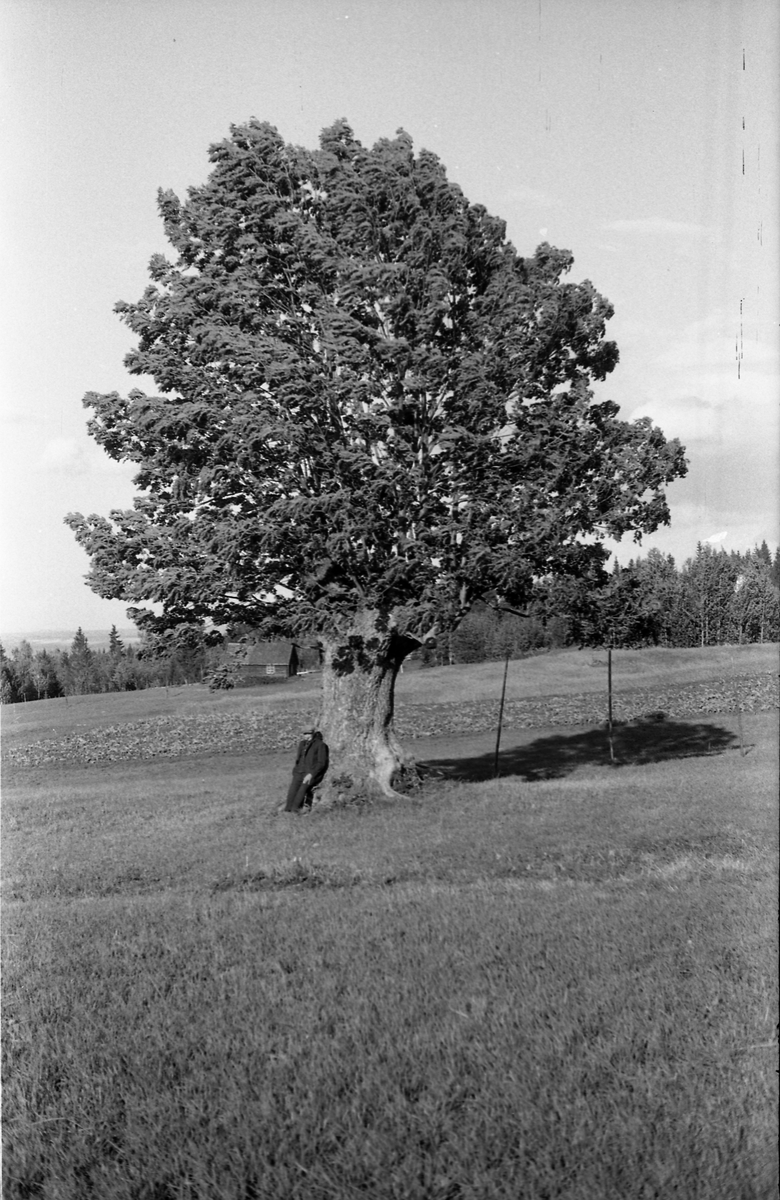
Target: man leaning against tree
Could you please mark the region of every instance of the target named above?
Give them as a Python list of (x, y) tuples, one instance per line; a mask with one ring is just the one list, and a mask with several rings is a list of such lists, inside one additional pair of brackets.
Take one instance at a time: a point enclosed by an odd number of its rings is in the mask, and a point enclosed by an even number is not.
[(304, 737), (298, 744), (295, 763), (284, 809), (285, 813), (306, 811), (311, 808), (314, 789), (324, 776), (327, 770), (329, 761), (329, 751), (320, 731), (312, 729), (304, 731)]

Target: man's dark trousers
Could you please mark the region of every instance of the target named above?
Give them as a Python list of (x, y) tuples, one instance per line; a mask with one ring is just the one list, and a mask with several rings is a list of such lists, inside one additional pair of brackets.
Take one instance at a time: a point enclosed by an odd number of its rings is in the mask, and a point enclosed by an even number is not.
[(311, 782), (305, 783), (305, 775), (301, 774), (293, 774), (286, 801), (285, 811), (292, 812), (300, 811), (306, 801), (311, 805), (311, 794), (313, 787)]

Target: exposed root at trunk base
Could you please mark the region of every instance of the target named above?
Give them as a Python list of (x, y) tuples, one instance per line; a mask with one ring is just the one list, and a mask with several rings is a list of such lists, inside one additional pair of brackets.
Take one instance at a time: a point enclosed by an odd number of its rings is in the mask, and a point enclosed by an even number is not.
[(417, 794), (421, 791), (423, 784), (423, 775), (414, 761), (410, 759), (399, 767), (391, 778), (391, 785), (394, 795), (403, 797)]
[(422, 776), (413, 759), (406, 759), (396, 766), (387, 782), (381, 781), (375, 774), (344, 769), (326, 779), (315, 795), (313, 808), (318, 811), (367, 805), (383, 800), (406, 800), (417, 795), (422, 787)]

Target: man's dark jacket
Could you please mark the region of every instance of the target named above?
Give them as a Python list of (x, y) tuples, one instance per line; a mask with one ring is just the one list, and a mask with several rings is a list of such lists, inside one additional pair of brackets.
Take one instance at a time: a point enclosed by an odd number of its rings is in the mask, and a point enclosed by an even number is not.
[[(319, 732), (310, 739), (303, 739), (298, 745), (293, 773), (286, 804), (286, 811), (297, 811), (303, 804), (305, 800), (310, 803), (312, 790), (323, 778), (327, 770), (329, 762), (329, 751)], [(304, 786), (303, 781), (306, 774), (311, 774), (311, 781)]]

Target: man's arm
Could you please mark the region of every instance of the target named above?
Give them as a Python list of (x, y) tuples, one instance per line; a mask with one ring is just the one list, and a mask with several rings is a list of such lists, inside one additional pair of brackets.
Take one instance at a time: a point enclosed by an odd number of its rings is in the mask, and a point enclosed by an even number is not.
[(329, 763), (329, 751), (327, 746), (324, 742), (320, 742), (316, 747), (315, 759), (312, 772), (312, 783), (316, 784), (323, 778), (327, 770)]

